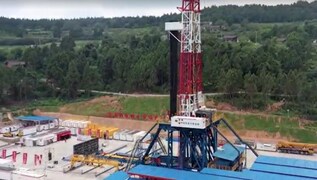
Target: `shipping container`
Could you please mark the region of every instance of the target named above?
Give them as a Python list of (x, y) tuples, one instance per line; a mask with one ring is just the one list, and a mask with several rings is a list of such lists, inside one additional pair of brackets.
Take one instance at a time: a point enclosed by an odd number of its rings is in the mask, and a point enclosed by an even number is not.
[(24, 169), (20, 168), (19, 170), (12, 171), (12, 179), (16, 179), (19, 180), (17, 179), (26, 180), (44, 180), (46, 177), (44, 173), (32, 171), (28, 169)]
[(25, 146), (30, 147), (36, 146), (37, 144), (37, 140), (39, 139), (35, 138), (32, 138), (31, 136), (27, 136), (22, 138), (22, 142)]
[(119, 139), (123, 141), (126, 141), (126, 133), (130, 131), (128, 130), (123, 130), (125, 131), (120, 132)]
[(69, 130), (65, 130), (67, 129), (64, 130), (57, 133), (56, 134), (56, 139), (57, 141), (61, 141), (67, 139), (69, 139), (71, 136), (71, 131)]
[(12, 168), (6, 168), (0, 167), (0, 176), (2, 180), (13, 180), (12, 175), (12, 171), (16, 169)]
[(11, 159), (0, 159), (0, 168), (14, 168), (14, 167), (13, 163)]
[(72, 128), (69, 128), (71, 135), (76, 136), (78, 133), (78, 128), (70, 127)]
[(19, 131), (17, 130), (22, 126), (19, 124), (15, 125), (14, 125), (2, 127), (0, 131), (2, 132), (0, 133), (6, 133)]
[(113, 128), (109, 129), (106, 133), (107, 133), (107, 139), (112, 139), (114, 135), (115, 131), (116, 132), (120, 130), (117, 128)]
[(87, 141), (92, 139), (91, 136), (82, 135), (78, 134), (80, 135), (77, 135), (77, 140), (80, 141)]
[[(135, 142), (140, 139), (144, 137), (146, 134), (146, 132), (145, 131), (141, 131), (133, 135), (133, 142)], [(145, 142), (151, 140), (151, 134), (148, 134), (143, 140), (143, 142)]]
[(124, 131), (125, 130), (120, 130), (115, 132), (114, 131), (113, 138), (113, 139), (118, 140), (120, 140), (120, 133)]
[(38, 137), (37, 144), (39, 146), (45, 146), (49, 144), (51, 144), (57, 141), (57, 136), (54, 134), (49, 134), (47, 135), (46, 135)]
[(138, 133), (141, 131), (134, 130), (129, 132), (126, 134), (126, 137), (127, 141), (133, 142), (134, 140), (134, 136), (133, 135)]
[(19, 134), (21, 134), (23, 136), (34, 134), (38, 131), (37, 130), (36, 126), (31, 126), (33, 127), (28, 127), (19, 129)]

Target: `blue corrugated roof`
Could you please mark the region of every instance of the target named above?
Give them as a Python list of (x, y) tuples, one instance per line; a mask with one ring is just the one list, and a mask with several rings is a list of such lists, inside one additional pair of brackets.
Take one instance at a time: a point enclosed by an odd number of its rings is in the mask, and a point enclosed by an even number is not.
[(120, 171), (116, 172), (112, 174), (103, 180), (124, 180), (129, 179), (129, 177), (127, 173), (123, 171)]
[(317, 171), (315, 170), (299, 168), (290, 167), (282, 166), (275, 166), (266, 164), (254, 163), (252, 167), (251, 166), (251, 171), (255, 171), (268, 173), (275, 174), (285, 175), (294, 176), (301, 178), (301, 177), (312, 178), (317, 179)]
[(128, 174), (137, 175), (141, 175), (144, 177), (148, 177), (163, 178), (167, 179), (184, 180), (203, 179), (222, 180), (232, 180), (237, 178), (233, 178), (221, 176), (212, 175), (204, 174), (197, 172), (186, 171), (160, 167), (145, 165), (138, 165), (129, 171)]
[(248, 179), (252, 180), (250, 179), (253, 179), (247, 176), (241, 172), (239, 172), (223, 170), (209, 168), (205, 168), (201, 171), (200, 171), (201, 173), (206, 174), (222, 176), (234, 178), (239, 179)]
[[(230, 171), (224, 170), (214, 169), (208, 168), (204, 168), (201, 172), (201, 173), (206, 174), (222, 176), (230, 177), (238, 179), (242, 179), (261, 180), (268, 180), (266, 179), (273, 180), (279, 180), (283, 179), (292, 180), (297, 180), (300, 178), (297, 177), (285, 175), (273, 174), (261, 172), (245, 170), (241, 172)], [(305, 180), (307, 180), (310, 178), (301, 178), (299, 179)]]
[(240, 153), (239, 155), (238, 153), (236, 149), (231, 145), (227, 143), (227, 145), (226, 143), (223, 147), (222, 146), (223, 150), (217, 150), (214, 154), (214, 156), (218, 158), (227, 160), (232, 161), (233, 161), (242, 153), (243, 153), (245, 149), (242, 147), (237, 147), (236, 145), (236, 147), (240, 152)]
[(317, 170), (317, 161), (302, 160), (298, 159), (285, 158), (279, 157), (264, 156), (260, 156), (256, 159), (255, 163), (265, 164), (281, 166), (291, 167), (295, 167), (299, 168), (308, 169)]
[(45, 121), (52, 120), (56, 119), (56, 118), (44, 116), (20, 116), (15, 119), (17, 119), (23, 121)]

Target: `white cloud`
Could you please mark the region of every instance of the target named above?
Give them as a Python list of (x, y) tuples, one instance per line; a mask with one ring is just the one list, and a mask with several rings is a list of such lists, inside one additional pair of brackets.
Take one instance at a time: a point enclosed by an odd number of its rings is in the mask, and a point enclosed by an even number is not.
[[(67, 18), (90, 17), (108, 17), (153, 15), (158, 16), (172, 12), (178, 12), (176, 7), (181, 5), (181, 0), (162, 0), (158, 1), (148, 0), (54, 0), (1, 0), (0, 12), (0, 16), (19, 18), (30, 18), (34, 19), (49, 18)], [(295, 2), (297, 0), (259, 0), (255, 1), (245, 0), (201, 0), (202, 6), (233, 4), (237, 4), (239, 5), (251, 3), (275, 5), (276, 4), (282, 4)]]

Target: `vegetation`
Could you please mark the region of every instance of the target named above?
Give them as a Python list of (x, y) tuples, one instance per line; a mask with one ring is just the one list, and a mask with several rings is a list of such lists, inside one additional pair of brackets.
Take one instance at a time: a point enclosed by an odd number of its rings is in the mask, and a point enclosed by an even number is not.
[[(163, 22), (180, 19), (177, 13), (160, 17), (116, 18), (111, 19), (95, 18), (64, 20), (28, 20), (0, 18), (0, 45), (19, 45), (24, 44), (29, 46), (8, 49), (0, 47), (0, 104), (6, 104), (11, 102), (24, 101), (46, 98), (61, 98), (67, 100), (91, 96), (91, 90), (101, 90), (121, 92), (138, 92), (161, 93), (168, 92), (169, 86), (168, 40), (163, 29)], [(202, 19), (206, 22), (213, 21), (213, 25), (220, 25), (221, 29), (216, 29), (208, 23), (203, 25), (203, 38), (204, 84), (206, 92), (221, 92), (226, 94), (219, 100), (228, 102), (241, 109), (265, 109), (271, 102), (284, 100), (286, 104), (280, 112), (286, 111), (312, 119), (316, 119), (317, 109), (317, 94), (316, 90), (317, 72), (317, 54), (316, 50), (317, 28), (317, 1), (311, 3), (301, 2), (290, 5), (283, 5), (272, 7), (254, 5), (241, 7), (234, 6), (212, 7), (204, 10)], [(25, 66), (5, 67), (2, 62), (9, 59), (27, 62)], [(240, 42), (227, 42), (223, 40), (223, 35), (234, 34), (239, 37)], [(125, 112), (135, 111), (136, 104), (124, 106)], [(142, 111), (154, 111), (149, 108)], [(150, 99), (146, 104), (153, 104)], [(164, 103), (157, 106), (165, 106)], [(25, 41), (35, 41), (30, 43)]]
[[(164, 114), (168, 108), (168, 98), (148, 97), (116, 97), (106, 96), (104, 97), (98, 97), (91, 99), (78, 99), (74, 101), (67, 101), (56, 99), (38, 100), (28, 104), (28, 110), (40, 109), (41, 110), (51, 112), (59, 112), (75, 114), (79, 115), (104, 117), (107, 112), (120, 112), (132, 114), (150, 114), (157, 115)], [(309, 143), (317, 143), (316, 133), (317, 127), (317, 122), (307, 121), (302, 121), (295, 117), (291, 116), (282, 116), (257, 114), (239, 113), (234, 112), (230, 113), (226, 112), (220, 112), (218, 117), (224, 117), (233, 127), (236, 130), (241, 134), (247, 131), (255, 131), (268, 133), (267, 138), (288, 138), (297, 141)]]
[[(269, 133), (269, 137), (274, 137), (281, 138), (279, 137), (289, 138), (300, 142), (311, 143), (317, 143), (316, 135), (316, 131), (317, 123), (315, 122), (303, 122), (297, 119), (293, 118), (288, 118), (279, 116), (263, 115), (253, 115), (241, 114), (227, 113), (223, 113), (225, 119), (229, 121), (233, 128), (239, 131), (250, 130), (265, 132)], [(261, 137), (264, 138), (266, 137)]]

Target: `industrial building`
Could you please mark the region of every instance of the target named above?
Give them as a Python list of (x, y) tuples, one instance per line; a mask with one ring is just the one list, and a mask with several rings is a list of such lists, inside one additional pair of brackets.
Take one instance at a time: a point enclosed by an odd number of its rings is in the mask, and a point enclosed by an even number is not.
[(20, 121), (23, 127), (28, 127), (33, 126), (37, 127), (37, 131), (41, 131), (50, 129), (55, 128), (59, 126), (59, 119), (57, 118), (42, 116), (22, 116), (15, 118)]

